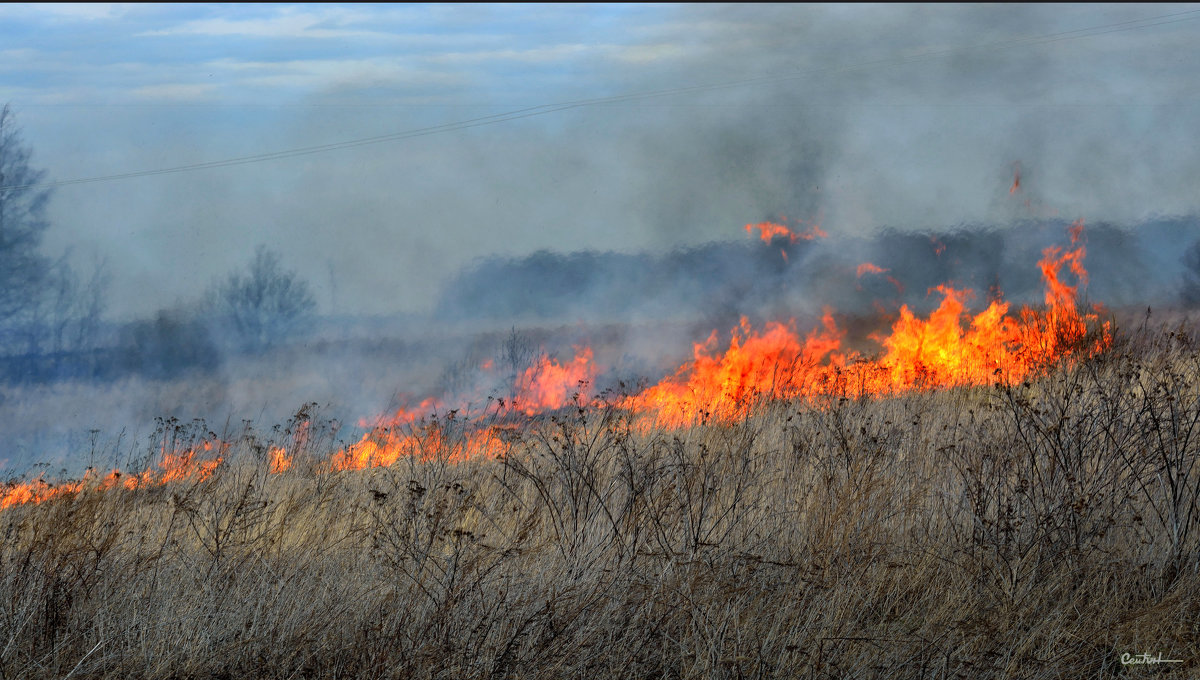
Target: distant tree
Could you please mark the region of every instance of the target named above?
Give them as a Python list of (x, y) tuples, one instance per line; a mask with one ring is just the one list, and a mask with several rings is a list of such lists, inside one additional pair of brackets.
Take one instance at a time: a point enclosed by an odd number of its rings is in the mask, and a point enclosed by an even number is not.
[(107, 268), (102, 260), (94, 264), (92, 275), (85, 280), (72, 269), (68, 261), (69, 252), (59, 258), (48, 262), (41, 275), (40, 286), (28, 301), (26, 309), (9, 324), (10, 336), (16, 340), (14, 349), (27, 356), (85, 351), (97, 348), (108, 280)]
[(64, 253), (49, 269), (43, 292), (41, 307), (44, 311), (43, 332), (45, 339), (44, 349), (55, 353), (92, 350), (98, 346), (101, 317), (106, 305), (106, 293), (109, 281), (109, 275), (106, 261), (98, 259), (93, 263), (91, 274), (86, 279), (75, 272), (67, 262), (69, 253)]
[(1200, 241), (1196, 241), (1184, 254), (1183, 261), (1185, 268), (1184, 278), (1181, 289), (1181, 297), (1184, 304), (1190, 306), (1200, 306)]
[(281, 268), (279, 255), (260, 244), (246, 272), (233, 272), (225, 281), (216, 284), (210, 294), (211, 305), (218, 320), (234, 334), (236, 341), (244, 351), (257, 352), (264, 350), (295, 331), (314, 312), (316, 305), (308, 284), (294, 273)]
[(23, 141), (10, 106), (6, 103), (0, 110), (0, 344), (12, 348), (17, 327), (28, 327), (29, 319), (23, 318), (35, 313), (49, 272), (48, 259), (37, 252), (49, 223), (44, 212), (52, 191), (37, 186), (45, 178), (45, 171), (34, 169), (31, 163), (32, 151)]
[(220, 364), (220, 351), (210, 336), (210, 326), (202, 320), (200, 311), (194, 308), (182, 307), (160, 310), (154, 318), (135, 321), (122, 328), (122, 345), (125, 349), (122, 370), (135, 371), (154, 378), (173, 378), (190, 371), (209, 372)]
[(33, 168), (31, 150), (23, 140), (10, 105), (6, 104), (0, 108), (0, 356), (6, 357), (4, 375), (7, 379), (42, 379), (64, 375), (92, 373), (95, 367), (90, 359), (78, 355), (98, 348), (108, 278), (107, 269), (100, 260), (95, 263), (90, 277), (81, 277), (69, 266), (69, 251), (54, 260), (40, 251), (44, 234), (49, 226), (46, 210), (52, 191), (44, 186), (46, 171)]

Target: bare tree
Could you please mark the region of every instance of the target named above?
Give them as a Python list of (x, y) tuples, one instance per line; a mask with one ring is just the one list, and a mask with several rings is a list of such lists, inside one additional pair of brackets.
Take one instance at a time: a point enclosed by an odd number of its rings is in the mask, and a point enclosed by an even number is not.
[(108, 281), (107, 267), (101, 260), (95, 260), (91, 277), (79, 277), (69, 264), (69, 251), (54, 260), (40, 253), (42, 238), (49, 225), (46, 208), (52, 192), (43, 185), (46, 173), (31, 166), (32, 151), (23, 141), (11, 107), (6, 104), (0, 110), (0, 354), (7, 354), (17, 362), (8, 365), (23, 368), (16, 373), (43, 373), (28, 367), (49, 365), (38, 358), (50, 354), (57, 363), (66, 353), (96, 350)]
[(49, 224), (44, 212), (52, 191), (37, 185), (45, 178), (45, 171), (34, 169), (31, 164), (32, 151), (23, 141), (10, 106), (6, 103), (0, 111), (0, 344), (11, 345), (16, 338), (12, 337), (15, 325), (27, 326), (28, 321), (20, 318), (35, 313), (49, 268), (47, 259), (38, 252), (43, 235)]
[(106, 261), (101, 259), (94, 260), (91, 273), (86, 279), (77, 274), (68, 264), (68, 251), (50, 267), (43, 290), (44, 330), (48, 347), (43, 348), (54, 353), (94, 350), (98, 343), (100, 322), (105, 306), (105, 293), (110, 279)]
[(216, 315), (234, 333), (237, 343), (246, 351), (257, 352), (268, 348), (279, 339), (295, 332), (301, 323), (312, 314), (316, 306), (308, 284), (294, 273), (283, 269), (278, 254), (260, 244), (246, 272), (233, 273), (213, 288), (210, 297)]

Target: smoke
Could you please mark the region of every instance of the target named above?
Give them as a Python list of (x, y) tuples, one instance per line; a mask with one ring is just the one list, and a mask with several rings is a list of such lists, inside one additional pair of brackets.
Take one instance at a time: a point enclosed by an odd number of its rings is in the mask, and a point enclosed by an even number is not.
[[(903, 305), (925, 314), (941, 301), (930, 291), (943, 284), (974, 290), (978, 306), (998, 297), (1017, 304), (1039, 304), (1043, 298), (1043, 279), (1037, 263), (1047, 247), (1068, 245), (1068, 222), (1054, 219), (999, 226), (977, 225), (944, 231), (920, 232), (890, 228), (871, 236), (838, 235), (792, 242), (780, 236), (765, 242), (753, 237), (720, 241), (658, 253), (572, 252), (540, 251), (528, 256), (483, 258), (460, 272), (444, 287), (436, 315), (437, 319), (526, 324), (685, 322), (699, 328), (727, 329), (743, 316), (755, 321), (794, 318), (809, 323), (828, 307), (845, 316), (876, 317), (882, 324)], [(1147, 221), (1129, 228), (1100, 224), (1085, 227), (1089, 280), (1081, 283), (1088, 298), (1114, 308), (1149, 304), (1176, 305), (1184, 264), (1169, 254), (1197, 228), (1196, 218)]]
[[(832, 233), (867, 235), (886, 227), (922, 232), (962, 224), (998, 224), (1049, 216), (1121, 224), (1196, 211), (1189, 180), (1200, 168), (1186, 141), (1198, 118), (1187, 24), (1036, 42), (1018, 40), (1176, 11), (1174, 7), (972, 6), (936, 7), (672, 6), (614, 13), (609, 43), (575, 30), (581, 20), (572, 10), (537, 20), (574, 22), (552, 45), (486, 56), (435, 48), (406, 57), (407, 71), (360, 59), (339, 70), (334, 62), (263, 62), (248, 45), (209, 67), (226, 76), (221, 97), (187, 106), (32, 107), (22, 119), (38, 157), (57, 179), (167, 166), (390, 133), (557, 101), (732, 83), (741, 84), (582, 107), (521, 120), (280, 161), (60, 190), (52, 206), (56, 227), (48, 237), (50, 250), (73, 244), (80, 257), (100, 252), (116, 265), (111, 308), (116, 316), (143, 316), (180, 302), (240, 262), (257, 243), (267, 242), (311, 279), (324, 312), (380, 314), (430, 310), (446, 280), (477, 257), (526, 255), (538, 250), (634, 252), (692, 246), (726, 238), (729, 228), (766, 217), (817, 220)], [(1020, 161), (1028, 202), (1007, 200), (1014, 162)], [(465, 27), (446, 24), (447, 44)]]
[[(768, 320), (792, 320), (800, 334), (817, 327), (820, 314), (829, 307), (848, 336), (846, 344), (870, 355), (880, 347), (869, 336), (887, 329), (903, 304), (923, 316), (941, 301), (930, 289), (944, 283), (975, 291), (972, 307), (979, 310), (995, 295), (1017, 304), (1040, 304), (1044, 290), (1037, 262), (1046, 246), (1067, 244), (1067, 222), (1049, 219), (999, 228), (982, 226), (932, 233), (890, 229), (870, 237), (831, 235), (811, 240), (778, 237), (767, 242), (736, 228), (738, 238), (660, 252), (541, 251), (525, 257), (485, 258), (460, 271), (442, 290), (435, 314), (370, 319), (324, 318), (260, 355), (226, 354), (198, 364), (189, 353), (201, 344), (194, 323), (164, 315), (149, 324), (166, 344), (156, 355), (143, 346), (139, 366), (107, 366), (108, 374), (95, 379), (0, 387), (0, 415), (10, 439), (3, 470), (22, 473), (35, 463), (48, 463), (77, 473), (86, 465), (123, 467), (151, 450), (159, 417), (185, 423), (198, 419), (225, 440), (251, 430), (269, 437), (271, 425), (284, 422), (307, 403), (317, 403), (319, 416), (342, 423), (345, 441), (352, 441), (361, 424), (434, 396), (451, 407), (487, 408), (487, 397), (507, 398), (520, 374), (542, 355), (566, 364), (585, 346), (595, 352), (596, 379), (589, 390), (635, 390), (639, 380), (657, 381), (691, 356), (693, 345), (713, 335), (722, 346), (743, 316), (759, 327)], [(1088, 282), (1084, 296), (1112, 307), (1175, 304), (1184, 270), (1177, 247), (1200, 227), (1194, 218), (1150, 221), (1128, 229), (1103, 224), (1086, 227)], [(143, 365), (156, 357), (162, 365)]]
[[(185, 83), (198, 100), (129, 100), (130, 83), (51, 93), (18, 110), (37, 163), (58, 179), (167, 167), (411, 130), (549, 103), (636, 93), (659, 93), (488, 125), (270, 162), (60, 189), (52, 201), (47, 250), (106, 257), (114, 271), (109, 306), (115, 322), (153, 322), (161, 310), (183, 309), (266, 242), (311, 285), (323, 319), (256, 361), (222, 355), (198, 372), (89, 387), (57, 387), (41, 396), (9, 395), (3, 420), (32, 432), (147, 429), (155, 416), (279, 422), (308, 400), (329, 405), (330, 414), (351, 424), (407, 399), (447, 390), (484, 391), (471, 368), (501, 357), (508, 333), (519, 333), (541, 352), (568, 357), (574, 343), (590, 335), (610, 382), (661, 375), (715, 329), (723, 340), (738, 318), (789, 319), (809, 328), (827, 304), (843, 315), (885, 321), (903, 304), (924, 311), (938, 303), (929, 288), (947, 282), (1021, 303), (1041, 299), (1037, 259), (1078, 217), (1087, 221), (1089, 298), (1114, 306), (1172, 302), (1182, 271), (1178, 256), (1195, 237), (1197, 157), (1190, 143), (1200, 118), (1194, 35), (1184, 23), (1082, 36), (1071, 31), (1181, 11), (1177, 7), (985, 5), (929, 6), (669, 6), (615, 7), (599, 22), (582, 7), (494, 12), (484, 21), (447, 7), (428, 17), (342, 17), (321, 25), (347, 31), (430, 22), (436, 29), (408, 42), (330, 38), (313, 54), (302, 40), (259, 43), (229, 35), (199, 69), (170, 65), (170, 79), (204, 71), (205, 82)], [(828, 238), (764, 243), (741, 228), (764, 220), (820, 225)], [(29, 414), (69, 403), (77, 416), (61, 427)], [(119, 77), (148, 78), (156, 60), (143, 58)], [(170, 34), (180, 51), (212, 38)], [(31, 461), (47, 449), (44, 437), (26, 449)], [(858, 275), (863, 262), (888, 271)], [(79, 451), (77, 438), (53, 450)], [(1009, 192), (1019, 162), (1020, 189)], [(329, 58), (342, 46), (348, 62)], [(94, 64), (126, 63), (110, 55)]]

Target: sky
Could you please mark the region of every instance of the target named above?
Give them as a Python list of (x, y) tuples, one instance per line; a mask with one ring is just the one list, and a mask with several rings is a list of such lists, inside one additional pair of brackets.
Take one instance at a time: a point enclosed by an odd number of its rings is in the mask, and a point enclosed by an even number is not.
[[(107, 261), (110, 277), (109, 315), (121, 320), (188, 303), (266, 244), (312, 285), (322, 313), (373, 314), (429, 311), (452, 275), (481, 258), (551, 251), (659, 251), (745, 236), (743, 225), (768, 219), (816, 222), (830, 234), (865, 235), (887, 228), (925, 230), (1053, 217), (1132, 224), (1153, 216), (1195, 214), (1199, 207), (1200, 5), (744, 5), (306, 5), (0, 4), (0, 101), (11, 104), (36, 164), (56, 183), (44, 249), (82, 264)], [(71, 181), (208, 164), (214, 167), (82, 183)], [(232, 165), (219, 162), (291, 151), (281, 157)], [(1008, 193), (1019, 167), (1023, 201)]]

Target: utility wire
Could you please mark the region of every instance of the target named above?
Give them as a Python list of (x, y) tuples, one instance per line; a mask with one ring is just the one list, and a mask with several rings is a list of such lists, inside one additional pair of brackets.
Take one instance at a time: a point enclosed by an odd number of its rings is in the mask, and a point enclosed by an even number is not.
[(949, 48), (916, 54), (908, 57), (881, 59), (844, 66), (821, 67), (783, 75), (766, 76), (712, 84), (706, 84), (567, 101), (541, 105), (449, 123), (358, 139), (165, 168), (24, 185), (0, 186), (0, 193), (22, 189), (47, 188), (112, 181), (206, 169), (227, 167), (296, 157), (468, 129), (584, 107), (627, 102), (760, 84), (784, 82), (824, 75), (842, 74), (882, 67), (906, 65), (963, 54), (1061, 42), (1200, 19), (1200, 9), (1192, 10), (1049, 34), (1021, 37), (990, 43)]

